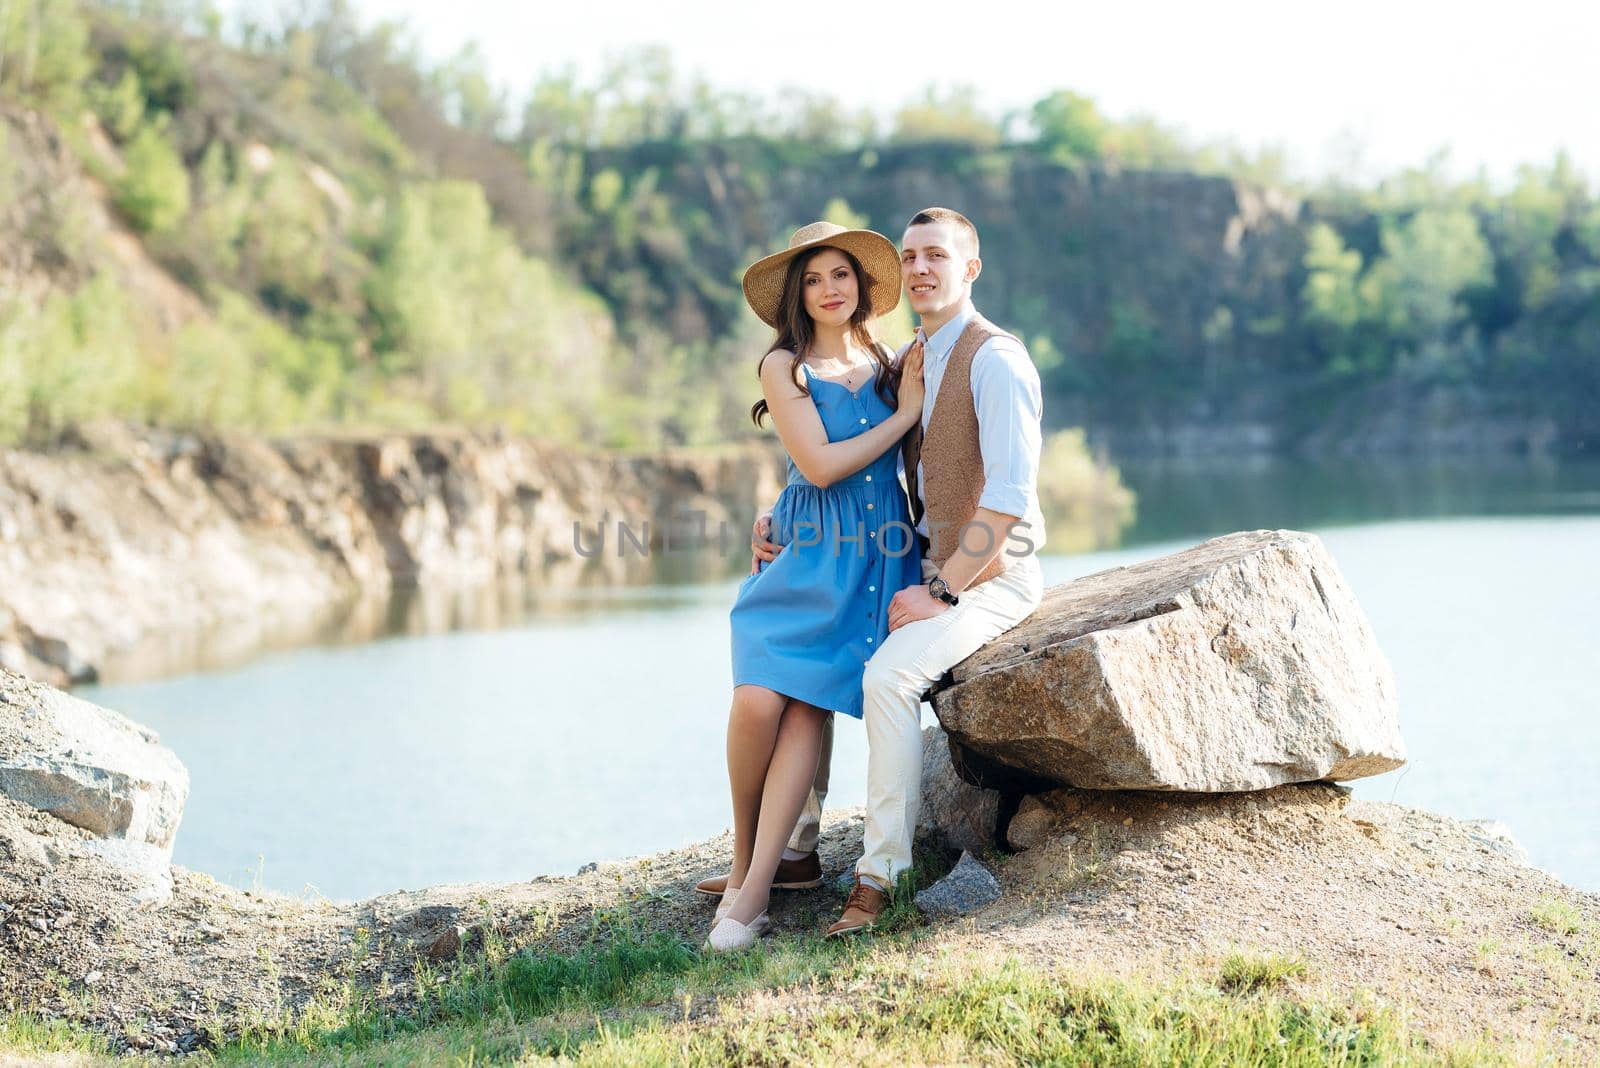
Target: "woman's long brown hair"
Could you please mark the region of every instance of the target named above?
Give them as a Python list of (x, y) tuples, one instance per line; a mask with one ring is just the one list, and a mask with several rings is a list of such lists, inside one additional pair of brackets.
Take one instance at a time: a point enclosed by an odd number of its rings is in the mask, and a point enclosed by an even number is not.
[[(868, 326), (872, 314), (870, 290), (875, 281), (850, 252), (831, 246), (820, 246), (804, 255), (795, 257), (788, 266), (779, 306), (779, 322), (777, 336), (762, 358), (774, 351), (785, 349), (794, 353), (790, 367), (791, 378), (802, 392), (810, 395), (799, 366), (815, 343), (815, 325), (804, 304), (803, 280), (807, 265), (822, 251), (838, 251), (844, 256), (857, 278), (858, 304), (849, 322), (849, 334), (856, 343), (867, 351), (875, 367), (874, 391), (892, 407), (897, 407), (899, 372), (886, 347), (876, 340)], [(751, 408), (751, 419), (758, 428), (770, 409), (764, 397)], [(756, 370), (759, 378), (761, 360)]]

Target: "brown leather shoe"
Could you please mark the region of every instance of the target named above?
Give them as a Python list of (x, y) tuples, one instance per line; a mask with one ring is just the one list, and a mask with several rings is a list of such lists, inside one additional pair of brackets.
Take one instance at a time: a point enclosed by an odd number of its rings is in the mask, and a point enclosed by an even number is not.
[(846, 902), (841, 918), (828, 928), (825, 937), (833, 937), (873, 928), (887, 903), (887, 895), (857, 874), (854, 886)]
[[(773, 890), (805, 890), (820, 886), (823, 880), (819, 857), (815, 851), (798, 860), (779, 859), (772, 886)], [(726, 890), (728, 876), (724, 875), (704, 880), (695, 886), (695, 891), (708, 896), (722, 897)]]

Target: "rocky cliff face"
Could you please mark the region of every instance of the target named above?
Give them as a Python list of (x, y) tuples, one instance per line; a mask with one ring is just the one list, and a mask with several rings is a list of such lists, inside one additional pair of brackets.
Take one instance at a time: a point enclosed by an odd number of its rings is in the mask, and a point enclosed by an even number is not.
[[(871, 226), (896, 238), (912, 212), (935, 203), (955, 207), (980, 223), (985, 269), (974, 291), (978, 306), (998, 322), (1035, 343), (1046, 381), (1049, 424), (1083, 426), (1121, 452), (1181, 450), (1196, 442), (1168, 440), (1184, 427), (1238, 450), (1283, 448), (1286, 354), (1303, 274), (1305, 205), (1289, 195), (1228, 178), (1175, 172), (1074, 171), (1024, 151), (980, 155), (958, 145), (916, 145), (784, 165), (768, 158), (771, 146), (738, 144), (669, 153), (648, 148), (596, 156), (591, 166), (650, 172), (656, 189), (676, 203), (711, 206), (709, 225), (691, 232), (694, 259), (711, 278), (736, 278), (741, 265), (797, 223), (819, 216), (830, 199), (841, 198)], [(710, 329), (728, 330), (741, 310), (732, 288)], [(668, 280), (657, 295), (661, 322), (679, 298)], [(589, 279), (604, 292), (603, 276)]]
[[(781, 456), (757, 445), (711, 454), (595, 455), (490, 433), (271, 440), (238, 436), (194, 436), (101, 427), (52, 452), (0, 451), (0, 665), (57, 683), (92, 678), (108, 657), (149, 640), (194, 635), (225, 624), (280, 625), (286, 619), (306, 625), (353, 597), (416, 587), (470, 587), (514, 576), (551, 586), (649, 577), (666, 562), (704, 574), (725, 574), (748, 543), (747, 529), (758, 505), (772, 502), (782, 485)], [(619, 540), (619, 522), (633, 535)]]
[[(659, 273), (646, 295), (630, 290), (632, 261), (600, 251), (584, 278), (618, 307), (630, 299), (653, 301), (651, 320), (682, 325), (685, 341), (698, 332), (727, 333), (743, 311), (734, 279), (745, 264), (838, 198), (872, 227), (897, 238), (912, 211), (935, 204), (960, 209), (981, 227), (984, 269), (973, 294), (986, 315), (1029, 340), (1045, 383), (1047, 426), (1081, 426), (1116, 455), (1213, 455), (1219, 453), (1296, 453), (1309, 456), (1419, 454), (1493, 455), (1579, 451), (1595, 432), (1592, 416), (1560, 416), (1546, 386), (1524, 392), (1460, 379), (1427, 383), (1385, 379), (1363, 387), (1328, 381), (1301, 308), (1308, 234), (1324, 209), (1287, 192), (1224, 176), (1179, 172), (1066, 168), (1025, 149), (980, 153), (962, 145), (903, 145), (856, 153), (786, 156), (780, 144), (736, 142), (701, 146), (653, 145), (592, 153), (589, 168), (634, 175), (680, 219), (695, 272)], [(700, 306), (705, 318), (682, 315), (685, 303)]]

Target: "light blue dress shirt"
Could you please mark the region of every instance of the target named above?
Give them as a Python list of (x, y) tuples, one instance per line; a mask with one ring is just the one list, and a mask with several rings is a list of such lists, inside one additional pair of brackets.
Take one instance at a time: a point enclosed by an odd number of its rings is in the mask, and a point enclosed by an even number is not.
[[(1021, 533), (1036, 551), (1044, 545), (1045, 531), (1037, 488), (1042, 442), (1042, 392), (1038, 373), (1024, 345), (1009, 337), (992, 337), (981, 345), (971, 363), (970, 384), (978, 421), (985, 482), (978, 506), (1021, 519)], [(917, 336), (924, 341), (924, 377), (926, 389), (921, 424), (926, 433), (954, 344), (978, 311), (969, 301), (956, 317), (927, 338), (919, 328)], [(1015, 535), (1005, 551), (1016, 557), (1026, 547)], [(918, 495), (925, 501), (925, 481), (920, 461), (917, 473)], [(916, 529), (927, 537), (926, 513)]]

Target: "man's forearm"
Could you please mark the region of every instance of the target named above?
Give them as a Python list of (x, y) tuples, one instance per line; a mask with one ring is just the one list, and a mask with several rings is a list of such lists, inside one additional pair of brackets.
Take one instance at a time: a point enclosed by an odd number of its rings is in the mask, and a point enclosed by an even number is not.
[(1011, 530), (1019, 522), (1019, 517), (979, 507), (971, 519), (958, 529), (959, 538), (955, 549), (938, 572), (953, 593), (959, 594), (1004, 550)]

